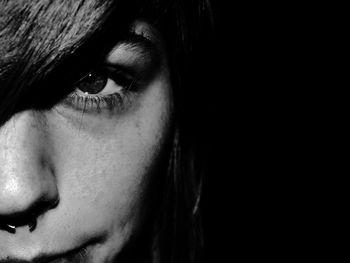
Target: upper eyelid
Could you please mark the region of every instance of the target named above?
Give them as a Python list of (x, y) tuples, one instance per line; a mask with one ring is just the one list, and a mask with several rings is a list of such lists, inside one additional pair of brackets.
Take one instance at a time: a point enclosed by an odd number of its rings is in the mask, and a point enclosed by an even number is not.
[[(110, 51), (106, 57), (106, 61), (104, 63), (100, 63), (95, 70), (100, 71), (101, 69), (110, 66), (108, 65), (114, 63), (108, 63), (108, 57), (112, 56), (115, 52), (121, 49), (128, 52), (139, 53), (140, 56), (148, 55), (152, 58), (154, 66), (159, 61), (157, 61), (160, 56), (160, 52), (156, 45), (146, 36), (137, 34), (131, 31), (123, 40), (119, 41), (115, 47)], [(123, 65), (118, 65), (119, 69), (124, 71), (127, 73), (132, 75), (128, 67), (124, 67)], [(90, 74), (92, 72), (88, 72), (84, 74), (84, 75), (74, 82), (74, 84), (78, 83)]]
[[(100, 71), (105, 68), (110, 66), (115, 69), (117, 68), (121, 70), (134, 77), (136, 77), (140, 71), (136, 70), (135, 61), (143, 61), (142, 57), (147, 58), (150, 62), (150, 64), (147, 64), (148, 69), (141, 68), (142, 73), (143, 72), (151, 71), (159, 66), (160, 59), (162, 55), (158, 44), (157, 44), (159, 40), (151, 34), (150, 36), (143, 32), (137, 33), (130, 30), (127, 34), (122, 37), (110, 51), (105, 55), (104, 59), (100, 60), (91, 70), (94, 71)], [(134, 59), (130, 59), (124, 60), (129, 56), (127, 55), (122, 59), (117, 55), (113, 60), (108, 59), (114, 56), (112, 55), (120, 51), (124, 53), (129, 52), (136, 55)], [(83, 74), (77, 79), (73, 82), (73, 86), (74, 85), (82, 80), (89, 75), (91, 71), (89, 70)]]
[(152, 78), (161, 67), (165, 55), (162, 49), (158, 40), (154, 36), (154, 38), (142, 35), (136, 33), (130, 32), (123, 40), (118, 42), (112, 50), (107, 54), (103, 63), (104, 65), (108, 65), (112, 67), (118, 67), (123, 70), (135, 77), (137, 76), (139, 80), (142, 79), (146, 82)]
[(139, 52), (140, 54), (141, 55), (148, 54), (154, 57), (158, 57), (159, 58), (161, 56), (159, 47), (156, 45), (154, 41), (147, 37), (143, 35), (132, 32), (129, 32), (126, 37), (122, 40), (118, 42), (114, 48), (110, 51), (107, 57), (113, 54), (116, 50), (121, 49), (132, 52)]

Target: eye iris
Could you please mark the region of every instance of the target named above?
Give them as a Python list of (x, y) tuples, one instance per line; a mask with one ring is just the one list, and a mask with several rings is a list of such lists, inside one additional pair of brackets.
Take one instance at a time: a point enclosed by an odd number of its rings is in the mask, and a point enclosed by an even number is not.
[(108, 78), (100, 73), (95, 72), (91, 72), (88, 74), (79, 81), (76, 83), (76, 87), (82, 91), (82, 92), (90, 94), (96, 94), (102, 91), (106, 85)]

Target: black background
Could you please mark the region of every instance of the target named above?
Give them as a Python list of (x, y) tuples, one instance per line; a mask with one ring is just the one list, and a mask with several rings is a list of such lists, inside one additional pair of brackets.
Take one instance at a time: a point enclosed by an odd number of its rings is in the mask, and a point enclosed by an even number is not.
[(294, 252), (293, 238), (297, 235), (295, 216), (285, 208), (291, 208), (289, 195), (292, 190), (293, 172), (291, 160), (293, 152), (285, 152), (297, 140), (292, 131), (293, 125), (286, 126), (284, 120), (289, 119), (287, 108), (290, 102), (288, 91), (293, 84), (286, 76), (289, 69), (280, 60), (288, 60), (282, 31), (286, 30), (283, 18), (286, 14), (281, 6), (280, 13), (275, 13), (276, 6), (256, 3), (237, 4), (232, 1), (212, 1), (216, 28), (215, 51), (217, 55), (213, 62), (213, 72), (216, 76), (215, 86), (219, 93), (211, 109), (211, 144), (208, 174), (205, 186), (203, 202), (206, 247), (203, 262), (251, 262), (251, 260), (281, 260), (280, 254), (289, 259)]
[(205, 187), (203, 202), (206, 242), (205, 262), (297, 262), (303, 259), (334, 259), (339, 252), (333, 250), (333, 241), (340, 240), (332, 229), (339, 223), (332, 220), (341, 220), (333, 213), (339, 200), (338, 194), (343, 192), (339, 187), (337, 170), (338, 162), (332, 159), (342, 159), (336, 146), (343, 143), (334, 143), (341, 129), (335, 129), (338, 110), (333, 112), (330, 108), (335, 108), (331, 91), (336, 85), (330, 83), (330, 79), (335, 80), (331, 67), (339, 62), (327, 60), (337, 48), (332, 46), (336, 30), (341, 23), (332, 16), (333, 8), (322, 3), (286, 2), (238, 2), (212, 0), (216, 25), (216, 57), (213, 62), (218, 94), (211, 111), (211, 144), (208, 175)]
[(204, 186), (204, 194), (202, 202), (203, 209), (205, 248), (203, 262), (226, 262), (231, 258), (235, 258), (234, 254), (238, 252), (237, 247), (237, 237), (234, 233), (239, 228), (236, 224), (237, 212), (239, 204), (237, 197), (236, 185), (237, 167), (236, 150), (233, 146), (236, 139), (233, 130), (237, 129), (237, 116), (235, 97), (237, 82), (236, 62), (232, 58), (232, 54), (237, 50), (231, 45), (235, 40), (237, 26), (234, 27), (233, 16), (225, 16), (230, 13), (226, 8), (231, 8), (228, 3), (217, 1), (212, 1), (212, 5), (214, 17), (215, 33), (214, 45), (212, 50), (216, 55), (211, 62), (212, 72), (215, 76), (213, 82), (214, 91), (216, 99), (211, 102), (209, 127), (210, 129), (210, 148), (208, 162), (209, 167), (206, 180)]

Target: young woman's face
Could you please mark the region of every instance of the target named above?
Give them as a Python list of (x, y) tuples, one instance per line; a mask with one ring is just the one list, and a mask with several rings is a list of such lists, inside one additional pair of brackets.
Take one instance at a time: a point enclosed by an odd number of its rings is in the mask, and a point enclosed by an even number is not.
[[(0, 262), (12, 262), (5, 260), (15, 259), (32, 261), (36, 257), (49, 256), (45, 262), (110, 262), (125, 246), (144, 218), (147, 206), (147, 197), (148, 186), (157, 166), (171, 127), (172, 98), (169, 74), (164, 48), (158, 32), (145, 22), (136, 22), (132, 32), (137, 36), (117, 44), (106, 57), (103, 68), (107, 73), (93, 72), (76, 83), (77, 89), (64, 100), (48, 111), (38, 111), (28, 110), (17, 113), (0, 128), (0, 227), (5, 229), (0, 229)], [(3, 225), (13, 223), (17, 219), (29, 218), (29, 213), (34, 212), (38, 214), (36, 226), (31, 232), (27, 221), (17, 227), (14, 234)]]

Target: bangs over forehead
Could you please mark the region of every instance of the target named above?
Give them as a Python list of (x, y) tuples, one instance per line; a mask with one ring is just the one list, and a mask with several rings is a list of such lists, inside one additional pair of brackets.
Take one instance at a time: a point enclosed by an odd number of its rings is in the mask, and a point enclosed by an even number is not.
[(0, 12), (0, 76), (1, 80), (8, 79), (9, 72), (17, 69), (22, 75), (28, 73), (28, 71), (35, 70), (36, 74), (43, 74), (47, 66), (59, 57), (65, 56), (67, 52), (71, 52), (83, 42), (90, 32), (93, 32), (100, 23), (110, 6), (112, 1), (84, 0), (66, 0), (48, 1), (36, 0), (32, 1), (20, 0), (11, 0), (9, 1), (1, 1)]
[[(100, 27), (110, 14), (117, 10), (120, 17), (118, 21), (123, 21), (128, 16), (135, 16), (145, 4), (154, 8), (162, 3), (171, 2), (167, 0), (162, 1), (156, 0), (59, 0), (53, 1), (49, 0), (0, 0), (0, 81), (3, 81), (9, 77), (9, 73), (16, 69), (23, 75), (27, 74), (31, 70), (35, 71), (35, 75), (45, 74), (46, 68), (54, 61), (72, 53)], [(13, 80), (18, 78), (18, 76), (10, 81), (13, 85)], [(130, 14), (131, 10), (135, 14)]]

